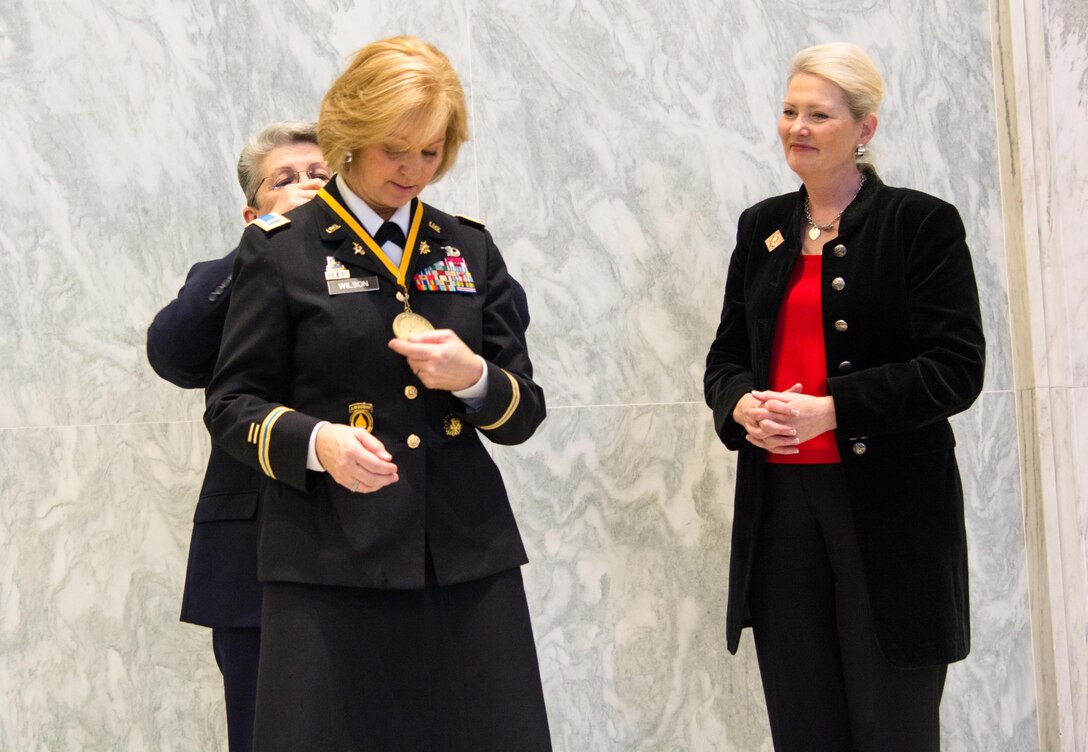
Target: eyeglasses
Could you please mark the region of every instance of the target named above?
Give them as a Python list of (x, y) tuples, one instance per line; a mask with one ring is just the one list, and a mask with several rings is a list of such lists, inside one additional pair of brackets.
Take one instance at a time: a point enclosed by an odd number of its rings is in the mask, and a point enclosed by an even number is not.
[(257, 192), (266, 180), (271, 182), (270, 190), (279, 190), (291, 185), (298, 183), (303, 175), (310, 179), (319, 180), (326, 184), (331, 178), (331, 171), (325, 166), (313, 166), (304, 170), (294, 170), (282, 171), (272, 176), (264, 177), (258, 184), (249, 200), (250, 206), (255, 206)]

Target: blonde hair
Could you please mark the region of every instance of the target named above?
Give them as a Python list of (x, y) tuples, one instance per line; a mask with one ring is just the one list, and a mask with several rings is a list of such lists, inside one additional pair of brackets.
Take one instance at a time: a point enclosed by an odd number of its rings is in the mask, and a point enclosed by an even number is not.
[(334, 82), (322, 101), (317, 127), (318, 136), (325, 160), (332, 170), (342, 173), (353, 150), (380, 143), (392, 137), (409, 139), (409, 149), (421, 148), (438, 130), (444, 130), (445, 142), (441, 161), (433, 177), (435, 181), (454, 165), (459, 148), (468, 139), (467, 116), (462, 85), (447, 57), (431, 44), (410, 36), (399, 36), (373, 42), (358, 51), (347, 68)]
[(836, 85), (844, 92), (848, 108), (855, 121), (859, 121), (869, 114), (877, 112), (883, 99), (884, 91), (882, 77), (870, 57), (858, 47), (852, 44), (840, 42), (813, 46), (800, 51), (794, 57), (791, 63), (788, 81), (800, 73), (806, 73), (822, 77)]

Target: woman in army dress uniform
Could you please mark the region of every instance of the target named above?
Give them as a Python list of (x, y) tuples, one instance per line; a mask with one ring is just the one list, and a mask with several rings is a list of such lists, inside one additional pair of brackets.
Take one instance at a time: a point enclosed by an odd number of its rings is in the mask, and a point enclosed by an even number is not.
[(488, 231), (477, 221), (446, 214), (417, 200), (421, 190), (450, 169), (468, 132), (462, 86), (444, 54), (418, 39), (402, 36), (364, 46), (328, 92), (321, 107), (317, 133), (327, 162), (337, 173), (313, 201), (284, 215), (265, 215), (248, 227), (241, 243), (232, 303), (204, 417), (215, 441), (265, 475), (258, 572), (265, 592), (254, 748), (262, 750), (549, 750), (551, 746), (531, 625), (519, 566), (528, 561), (500, 474), (479, 437), (510, 445), (529, 439), (546, 414), (543, 392), (533, 380), (521, 318), (516, 312), (510, 277)]

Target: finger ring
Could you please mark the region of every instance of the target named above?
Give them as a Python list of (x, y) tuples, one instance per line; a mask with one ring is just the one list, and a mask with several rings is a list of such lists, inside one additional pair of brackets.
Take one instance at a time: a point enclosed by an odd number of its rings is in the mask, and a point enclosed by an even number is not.
[(354, 493), (358, 491), (359, 486), (359, 482), (357, 479), (353, 484), (350, 490)]

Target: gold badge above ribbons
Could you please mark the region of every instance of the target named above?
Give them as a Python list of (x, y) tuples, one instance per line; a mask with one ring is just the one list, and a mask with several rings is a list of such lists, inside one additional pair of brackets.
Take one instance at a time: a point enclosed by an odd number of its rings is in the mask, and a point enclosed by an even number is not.
[(434, 330), (435, 327), (424, 317), (410, 310), (406, 310), (398, 314), (393, 321), (392, 328), (395, 336), (399, 339), (403, 339), (413, 334)]

